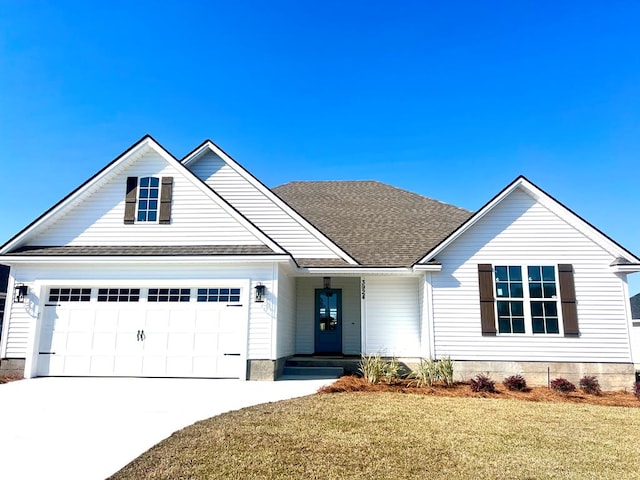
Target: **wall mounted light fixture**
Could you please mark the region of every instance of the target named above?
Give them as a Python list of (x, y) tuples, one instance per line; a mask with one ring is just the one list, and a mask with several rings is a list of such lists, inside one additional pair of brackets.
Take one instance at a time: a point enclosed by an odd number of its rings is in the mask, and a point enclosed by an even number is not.
[(263, 284), (259, 284), (255, 286), (255, 302), (260, 303), (264, 302), (266, 292), (266, 288)]
[(24, 303), (24, 299), (25, 297), (28, 293), (28, 286), (27, 286), (23, 284), (17, 284), (14, 288), (14, 302), (17, 303)]

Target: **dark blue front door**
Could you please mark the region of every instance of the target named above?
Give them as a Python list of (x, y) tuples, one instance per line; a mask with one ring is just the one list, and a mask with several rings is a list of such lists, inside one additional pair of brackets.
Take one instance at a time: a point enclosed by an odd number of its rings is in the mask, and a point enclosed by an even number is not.
[(342, 326), (341, 289), (316, 289), (315, 294), (315, 353), (342, 353)]

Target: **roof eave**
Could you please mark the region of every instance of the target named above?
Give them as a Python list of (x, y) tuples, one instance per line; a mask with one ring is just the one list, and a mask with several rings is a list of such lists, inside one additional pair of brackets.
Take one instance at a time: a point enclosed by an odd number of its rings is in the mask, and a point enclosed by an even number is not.
[(204, 263), (208, 264), (219, 263), (240, 262), (255, 263), (288, 262), (292, 259), (290, 255), (277, 254), (273, 255), (157, 255), (115, 256), (111, 255), (89, 256), (55, 256), (51, 255), (43, 256), (27, 255), (23, 256), (17, 255), (4, 255), (0, 257), (2, 263), (7, 265), (42, 264), (150, 264), (158, 263), (167, 264), (181, 264)]

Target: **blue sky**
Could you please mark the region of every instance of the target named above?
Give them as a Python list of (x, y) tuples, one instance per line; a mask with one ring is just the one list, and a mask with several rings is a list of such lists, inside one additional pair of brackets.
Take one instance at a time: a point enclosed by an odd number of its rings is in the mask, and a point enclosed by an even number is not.
[[(0, 244), (144, 135), (149, 133), (179, 158), (209, 137), (270, 187), (293, 180), (376, 179), (475, 211), (521, 173), (636, 254), (640, 254), (640, 161), (640, 2), (506, 2), (348, 1), (113, 2), (1, 0), (0, 5), (0, 206)], [(631, 293), (640, 292), (640, 273), (630, 277)]]

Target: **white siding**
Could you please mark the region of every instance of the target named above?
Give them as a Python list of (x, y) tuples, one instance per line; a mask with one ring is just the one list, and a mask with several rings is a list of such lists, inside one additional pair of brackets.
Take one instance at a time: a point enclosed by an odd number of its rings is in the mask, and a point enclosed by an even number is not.
[[(154, 265), (114, 264), (108, 265), (61, 265), (24, 266), (12, 267), (12, 273), (17, 281), (29, 285), (29, 299), (23, 304), (13, 304), (6, 326), (8, 330), (5, 357), (12, 358), (25, 358), (28, 350), (28, 341), (40, 309), (38, 308), (40, 291), (47, 285), (54, 283), (58, 285), (98, 286), (134, 286), (151, 287), (164, 285), (205, 286), (207, 281), (231, 279), (250, 279), (251, 283), (248, 337), (248, 359), (271, 359), (272, 327), (275, 315), (275, 299), (272, 294), (275, 267), (271, 264), (252, 265), (248, 264), (200, 265)], [(260, 303), (253, 302), (253, 288), (259, 283), (265, 284), (267, 291), (267, 301)]]
[[(609, 266), (614, 257), (522, 191), (516, 190), (436, 258), (443, 264), (442, 272), (432, 274), (435, 348), (437, 356), (448, 355), (455, 359), (466, 360), (608, 362), (630, 362), (630, 353), (624, 293), (624, 281), (610, 271)], [(574, 338), (546, 335), (499, 335), (495, 337), (481, 336), (478, 277), (477, 268), (478, 263), (509, 265), (557, 265), (561, 263), (573, 264), (574, 270), (580, 338)]]
[[(86, 195), (73, 207), (67, 210), (67, 214), (50, 224), (29, 242), (30, 245), (75, 245), (79, 246), (94, 245), (255, 245), (263, 244), (259, 239), (180, 172), (155, 153), (148, 153), (109, 178), (90, 195)], [(124, 216), (126, 181), (127, 176), (172, 176), (174, 180), (171, 219), (171, 225), (147, 224), (124, 225)]]
[(243, 177), (212, 152), (209, 152), (189, 166), (193, 173), (205, 181), (215, 191), (240, 211), (245, 216), (276, 242), (297, 258), (338, 258), (338, 256), (319, 240), (303, 226)]
[(280, 266), (277, 283), (277, 340), (276, 357), (279, 358), (295, 354), (296, 321), (295, 320), (296, 305), (295, 278), (288, 276), (283, 267)]
[(385, 356), (398, 356), (413, 357), (422, 356), (420, 341), (420, 278), (416, 277), (372, 276), (366, 278), (366, 333), (365, 346), (367, 354), (379, 354)]
[[(342, 333), (343, 353), (350, 355), (357, 355), (361, 353), (361, 322), (360, 279), (356, 277), (331, 277), (331, 288), (342, 289), (342, 309), (343, 329)], [(296, 289), (297, 300), (296, 317), (296, 353), (303, 354), (314, 354), (314, 326), (315, 290), (323, 288), (323, 279), (319, 277), (312, 278), (308, 277), (301, 277), (296, 279), (297, 284)]]

